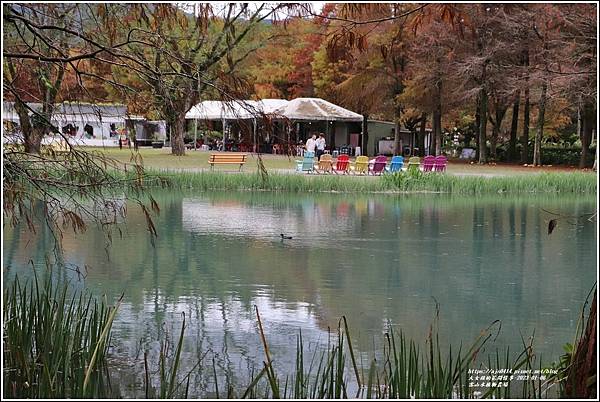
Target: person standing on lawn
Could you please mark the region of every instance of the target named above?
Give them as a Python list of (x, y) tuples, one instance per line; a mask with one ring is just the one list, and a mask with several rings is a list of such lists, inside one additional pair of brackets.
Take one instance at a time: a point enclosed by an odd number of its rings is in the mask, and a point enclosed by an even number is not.
[(312, 135), (307, 141), (305, 147), (306, 145), (306, 148), (307, 152), (311, 152), (314, 156), (316, 145), (316, 134), (312, 134)]
[(316, 152), (317, 160), (319, 160), (321, 156), (322, 155), (323, 155), (325, 151), (326, 143), (323, 133), (319, 133), (319, 137), (316, 141)]

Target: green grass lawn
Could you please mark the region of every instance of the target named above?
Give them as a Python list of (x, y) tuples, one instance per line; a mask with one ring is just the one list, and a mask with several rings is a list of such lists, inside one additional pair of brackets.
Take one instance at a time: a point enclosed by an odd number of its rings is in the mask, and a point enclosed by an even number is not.
[[(211, 168), (207, 161), (212, 151), (201, 151), (187, 150), (185, 156), (178, 157), (171, 154), (170, 148), (156, 149), (142, 147), (139, 152), (143, 159), (144, 166), (151, 169), (188, 170), (203, 170)], [(448, 166), (448, 173), (459, 175), (503, 176), (518, 175), (525, 175), (535, 173), (550, 172), (580, 171), (576, 168), (560, 166), (526, 167), (519, 165), (502, 164), (492, 165), (480, 165), (476, 163), (455, 162), (451, 161)], [(265, 166), (268, 170), (294, 170), (296, 166), (295, 161), (301, 157), (279, 155), (263, 154), (262, 158)], [(108, 156), (124, 163), (129, 163), (134, 151), (127, 148), (119, 149), (114, 147), (100, 148), (87, 146), (86, 150), (92, 151), (102, 151)], [(255, 172), (257, 165), (257, 154), (248, 153), (248, 161), (243, 169), (247, 172)], [(238, 169), (229, 167), (216, 167), (215, 170), (233, 171)]]

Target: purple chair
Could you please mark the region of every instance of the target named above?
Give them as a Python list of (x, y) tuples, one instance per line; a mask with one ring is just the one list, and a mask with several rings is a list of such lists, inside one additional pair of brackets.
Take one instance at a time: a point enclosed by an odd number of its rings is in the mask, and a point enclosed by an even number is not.
[(423, 159), (423, 165), (422, 163), (423, 168), (423, 172), (431, 172), (433, 169), (435, 161), (435, 157), (432, 155), (428, 155), (430, 156), (425, 156)]
[(387, 157), (382, 155), (376, 157), (375, 161), (370, 171), (373, 175), (377, 174), (379, 175), (384, 171), (387, 164)]
[(447, 158), (443, 155), (440, 155), (435, 158), (434, 165), (434, 171), (438, 172), (442, 172), (446, 171), (447, 162)]

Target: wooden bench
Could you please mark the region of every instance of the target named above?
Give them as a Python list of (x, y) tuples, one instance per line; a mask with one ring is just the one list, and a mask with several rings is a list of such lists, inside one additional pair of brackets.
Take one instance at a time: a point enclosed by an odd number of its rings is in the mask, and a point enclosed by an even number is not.
[(56, 154), (65, 154), (70, 152), (71, 148), (64, 139), (54, 141), (49, 144), (49, 148)]
[(211, 170), (213, 169), (215, 164), (239, 164), (240, 172), (243, 166), (246, 161), (247, 154), (235, 153), (218, 153), (216, 154), (211, 154), (209, 158), (208, 162), (211, 166)]

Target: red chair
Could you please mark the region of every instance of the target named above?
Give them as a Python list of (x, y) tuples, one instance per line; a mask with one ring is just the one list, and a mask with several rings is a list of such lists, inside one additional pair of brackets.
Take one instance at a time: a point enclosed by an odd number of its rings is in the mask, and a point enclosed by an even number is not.
[(447, 161), (447, 159), (445, 155), (440, 155), (435, 158), (433, 170), (437, 172), (442, 172), (446, 171)]
[(333, 172), (337, 174), (341, 172), (344, 174), (348, 174), (349, 170), (350, 163), (348, 155), (339, 155), (334, 166), (333, 167)]

